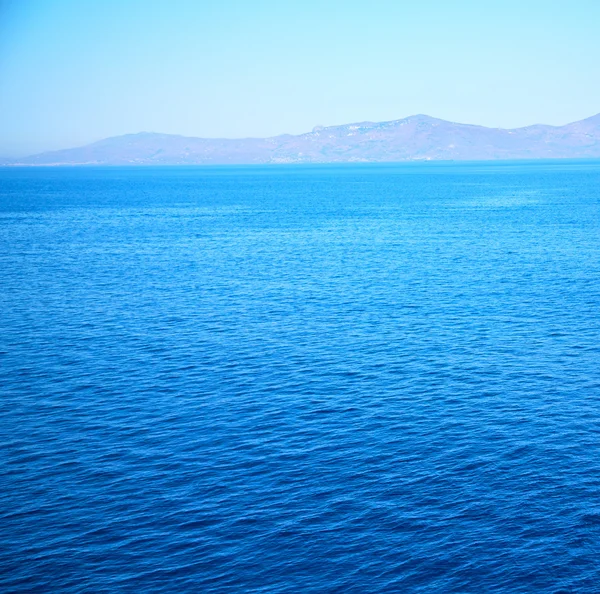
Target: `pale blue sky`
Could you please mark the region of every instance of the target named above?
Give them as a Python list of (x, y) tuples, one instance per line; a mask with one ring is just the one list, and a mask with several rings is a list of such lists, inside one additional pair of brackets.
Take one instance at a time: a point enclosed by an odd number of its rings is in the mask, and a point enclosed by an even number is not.
[(396, 119), (420, 112), (455, 121), (511, 128), (536, 123), (562, 124), (600, 113), (600, 0), (477, 0), (364, 1), (175, 0), (0, 0), (0, 155), (13, 156), (83, 144), (110, 136), (139, 131), (151, 131), (210, 137), (264, 136), (309, 131), (313, 126)]

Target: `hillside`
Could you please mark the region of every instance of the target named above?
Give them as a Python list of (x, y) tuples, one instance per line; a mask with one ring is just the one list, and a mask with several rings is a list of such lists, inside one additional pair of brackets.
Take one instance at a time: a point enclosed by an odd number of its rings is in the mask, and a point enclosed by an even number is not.
[(386, 162), (424, 160), (476, 160), (566, 158), (600, 158), (600, 114), (587, 119), (562, 126), (537, 125), (514, 129), (502, 129), (455, 123), (421, 115), (380, 123), (366, 122), (337, 126), (315, 128), (312, 132), (299, 135), (284, 135), (262, 139), (207, 139), (155, 133), (130, 134), (106, 139), (81, 147), (39, 154), (13, 161), (11, 165), (163, 165), (294, 163)]

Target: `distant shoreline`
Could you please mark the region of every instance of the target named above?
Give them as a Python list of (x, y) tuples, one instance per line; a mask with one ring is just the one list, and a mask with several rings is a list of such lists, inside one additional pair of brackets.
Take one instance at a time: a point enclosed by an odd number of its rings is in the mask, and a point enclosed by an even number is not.
[(510, 130), (456, 123), (421, 115), (385, 122), (364, 122), (339, 126), (318, 127), (307, 133), (298, 135), (284, 135), (268, 138), (210, 139), (144, 132), (109, 138), (81, 147), (43, 153), (27, 157), (5, 160), (1, 166), (69, 166), (220, 165), (310, 164), (457, 161), (532, 160), (545, 159), (600, 159), (600, 114), (587, 119), (561, 126), (535, 125)]
[(419, 167), (432, 168), (447, 166), (476, 166), (481, 165), (494, 166), (559, 165), (600, 165), (600, 157), (584, 158), (557, 158), (519, 159), (474, 159), (468, 160), (388, 161), (357, 162), (265, 163), (250, 163), (211, 164), (207, 163), (191, 164), (124, 163), (120, 164), (88, 163), (67, 164), (63, 163), (55, 164), (0, 164), (0, 170), (55, 170), (66, 169), (70, 170), (79, 169), (134, 169), (138, 170), (151, 169), (239, 169), (248, 170), (269, 169), (312, 169), (370, 167), (390, 168), (399, 167), (415, 168)]

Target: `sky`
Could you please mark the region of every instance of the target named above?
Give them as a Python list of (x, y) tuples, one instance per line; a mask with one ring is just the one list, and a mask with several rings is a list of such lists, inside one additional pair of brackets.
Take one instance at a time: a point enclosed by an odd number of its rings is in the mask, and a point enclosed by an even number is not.
[(206, 137), (262, 137), (310, 131), (314, 126), (398, 119), (420, 113), (459, 122), (509, 128), (539, 123), (559, 125), (600, 113), (600, 0), (414, 0), (319, 0), (0, 0), (0, 156), (13, 157), (49, 150), (78, 146), (111, 136), (146, 131)]

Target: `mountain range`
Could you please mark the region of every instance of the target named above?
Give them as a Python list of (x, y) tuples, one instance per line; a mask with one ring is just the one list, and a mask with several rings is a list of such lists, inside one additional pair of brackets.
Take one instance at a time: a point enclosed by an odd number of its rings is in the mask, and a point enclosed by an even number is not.
[(268, 138), (210, 139), (146, 132), (109, 138), (81, 147), (43, 153), (2, 163), (8, 165), (48, 166), (57, 165), (163, 165), (303, 163), (382, 162), (433, 160), (488, 160), (511, 159), (586, 158), (600, 158), (600, 114), (592, 117), (562, 126), (536, 125), (513, 129), (490, 128), (481, 126), (455, 123), (423, 115), (417, 115), (398, 120), (377, 123), (366, 122), (326, 127), (316, 127), (310, 132), (298, 135), (287, 134)]

